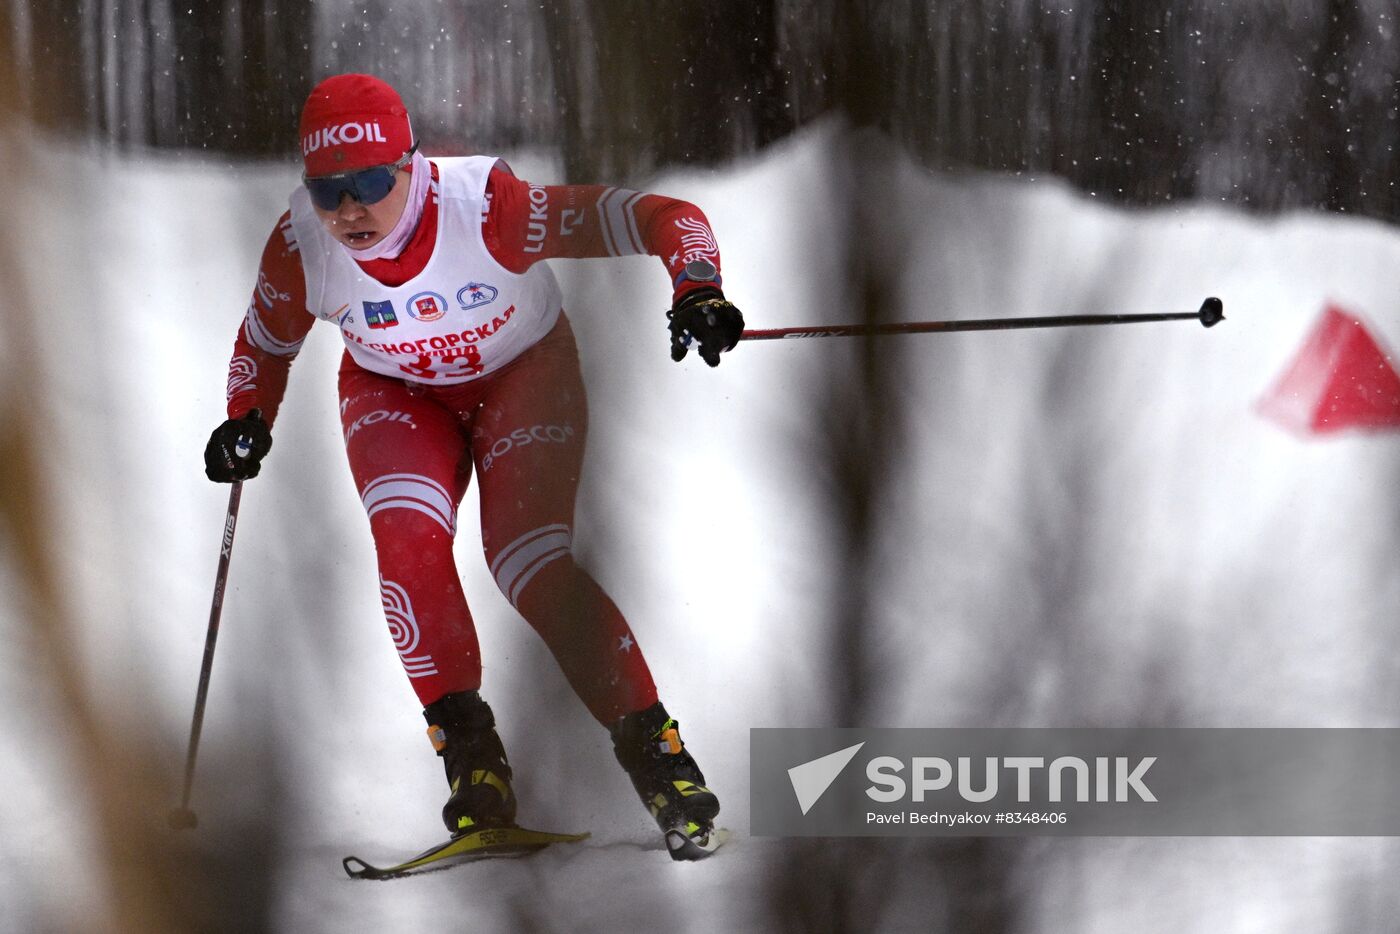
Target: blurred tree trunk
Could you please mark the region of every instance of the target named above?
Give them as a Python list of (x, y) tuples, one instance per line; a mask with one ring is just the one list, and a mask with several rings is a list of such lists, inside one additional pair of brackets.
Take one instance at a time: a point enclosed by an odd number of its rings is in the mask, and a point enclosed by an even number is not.
[[(24, 614), (26, 642), (11, 648), (11, 658), (24, 660), (34, 698), (58, 698), (57, 709), (45, 706), (36, 732), (59, 730), (70, 767), (86, 799), (69, 803), (75, 860), (95, 859), (114, 897), (107, 917), (49, 919), (53, 929), (75, 924), (93, 930), (165, 932), (178, 930), (168, 895), (169, 878), (162, 875), (162, 851), (152, 818), (161, 783), (152, 773), (141, 736), (121, 736), (109, 729), (84, 682), (75, 626), (63, 599), (64, 590), (53, 556), (62, 553), (51, 518), (62, 513), (52, 508), (54, 497), (43, 462), (44, 375), (38, 371), (29, 305), (18, 259), (22, 255), (18, 238), (29, 224), (21, 206), (0, 235), (0, 281), (4, 281), (7, 299), (0, 314), (6, 336), (0, 390), (15, 403), (0, 410), (0, 540), (4, 540), (5, 579), (17, 583), (21, 592), (5, 594), (16, 614)], [(0, 197), (13, 208), (26, 204), (22, 194), (34, 184), (25, 159), (15, 158), (20, 131), (13, 114), (0, 116)], [(8, 96), (15, 88), (8, 81), (0, 85), (0, 96)]]
[[(159, 114), (157, 138), (152, 142), (250, 155), (284, 155), (295, 151), (297, 122), (301, 104), (312, 85), (308, 40), (312, 35), (312, 5), (271, 0), (198, 0), (191, 2), (163, 0), (173, 5), (173, 47), (176, 73), (173, 112)], [(155, 41), (169, 40), (157, 35)]]
[(712, 164), (769, 143), (789, 133), (796, 125), (783, 98), (787, 83), (781, 60), (778, 17), (773, 5), (726, 0), (661, 8), (638, 0), (610, 0), (590, 5), (574, 0), (552, 0), (544, 5), (544, 34), (552, 52), (553, 75), (559, 106), (567, 182), (617, 181), (670, 164)]
[[(853, 369), (823, 383), (826, 399), (814, 399), (808, 409), (821, 423), (822, 447), (803, 458), (825, 468), (828, 480), (818, 514), (825, 512), (834, 542), (830, 579), (835, 582), (823, 655), (830, 701), (825, 722), (833, 727), (878, 726), (885, 685), (899, 678), (898, 661), (878, 646), (882, 603), (880, 554), (900, 459), (904, 455), (902, 390), (909, 346), (890, 340), (864, 339), (853, 345)], [(927, 919), (928, 931), (1009, 932), (1020, 911), (1011, 882), (1016, 844), (993, 840), (924, 838), (899, 840), (845, 840), (836, 848), (820, 840), (790, 839), (770, 882), (772, 924), (787, 931), (864, 931), (912, 917)], [(893, 320), (902, 261), (881, 249), (901, 236), (888, 228), (892, 214), (886, 200), (899, 196), (892, 151), (872, 143), (862, 128), (885, 126), (890, 116), (888, 91), (902, 62), (892, 53), (897, 34), (879, 21), (865, 2), (842, 0), (836, 4), (835, 31), (842, 37), (829, 59), (831, 93), (851, 128), (839, 137), (831, 154), (833, 189), (816, 195), (839, 203), (845, 260), (838, 278), (861, 322), (874, 325)], [(914, 874), (926, 883), (903, 889), (892, 882)]]
[(81, 3), (77, 0), (54, 0), (49, 3), (28, 5), (29, 47), (23, 57), (32, 69), (28, 77), (32, 91), (29, 96), (34, 103), (34, 118), (40, 125), (58, 129), (85, 129), (85, 116), (89, 102), (84, 97), (84, 85), (73, 68), (73, 51), (80, 47), (76, 41), (81, 21)]
[(1320, 177), (1318, 186), (1327, 209), (1352, 213), (1362, 207), (1365, 187), (1361, 178), (1360, 153), (1366, 144), (1355, 131), (1355, 122), (1348, 90), (1352, 83), (1352, 49), (1359, 38), (1360, 22), (1355, 0), (1327, 0), (1321, 40), (1318, 44), (1313, 72), (1320, 78), (1302, 111), (1313, 129), (1311, 161), (1317, 166)]
[[(206, 765), (221, 749), (207, 739), (201, 760), (206, 763), (197, 798), (208, 821), (196, 832), (168, 833), (165, 814), (177, 800), (178, 762), (166, 754), (177, 742), (156, 732), (163, 718), (146, 683), (117, 683), (122, 664), (106, 657), (101, 672), (88, 664), (85, 641), (97, 626), (122, 627), (122, 594), (111, 593), (111, 614), (99, 622), (77, 619), (63, 562), (73, 540), (72, 490), (59, 488), (53, 457), (73, 455), (73, 438), (61, 438), (61, 425), (72, 425), (72, 415), (51, 410), (78, 398), (53, 391), (51, 368), (60, 365), (43, 335), (36, 332), (36, 291), (53, 278), (75, 274), (68, 256), (60, 269), (31, 240), (35, 206), (43, 204), (31, 125), (13, 111), (0, 110), (0, 197), (11, 209), (10, 223), (0, 230), (0, 277), (7, 300), (0, 308), (0, 390), (11, 403), (0, 409), (0, 576), (16, 585), (3, 595), (20, 639), (9, 647), (10, 676), (28, 701), (7, 711), (29, 735), (54, 737), (63, 770), (43, 791), (56, 804), (52, 813), (30, 816), (36, 826), (65, 828), (36, 853), (13, 853), (12, 868), (37, 875), (60, 862), (72, 875), (39, 876), (42, 888), (28, 905), (6, 906), (7, 911), (53, 911), (36, 929), (115, 932), (256, 931), (271, 929), (274, 902), (273, 867), (283, 818), (276, 790), (259, 796), (249, 811), (230, 819), (220, 800), (269, 783), (279, 759), (268, 743), (243, 740), (219, 770)], [(111, 471), (94, 469), (84, 493), (81, 521), (108, 523), (113, 500), (123, 493)], [(82, 348), (111, 347), (102, 337), (103, 317), (92, 318), (93, 342), (74, 341), (61, 358), (65, 374), (102, 372)], [(121, 422), (92, 413), (95, 426), (110, 422), (109, 431), (81, 438), (84, 446), (118, 452)], [(68, 898), (74, 879), (88, 879), (93, 870), (103, 882), (99, 890)], [(16, 90), (9, 76), (0, 74), (0, 98), (11, 99)], [(47, 757), (20, 749), (36, 771)], [(211, 525), (209, 543), (213, 556), (220, 528)]]
[(10, 6), (4, 9), (7, 68), (28, 62), (27, 73), (12, 76), (28, 85), (34, 121), (47, 128), (71, 132), (94, 132), (128, 145), (181, 147), (244, 155), (283, 155), (294, 150), (295, 127), (300, 105), (310, 87), (312, 4), (279, 0), (48, 0), (26, 4), (23, 31)]

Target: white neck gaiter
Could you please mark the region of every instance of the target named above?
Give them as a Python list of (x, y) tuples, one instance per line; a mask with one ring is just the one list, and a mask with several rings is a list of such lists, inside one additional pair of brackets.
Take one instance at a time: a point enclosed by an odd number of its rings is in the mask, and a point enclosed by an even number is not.
[(404, 209), (397, 223), (387, 236), (374, 245), (361, 249), (353, 249), (342, 243), (342, 247), (356, 261), (397, 258), (404, 250), (421, 220), (431, 181), (431, 168), (427, 159), (421, 152), (415, 152), (411, 163), (410, 190)]

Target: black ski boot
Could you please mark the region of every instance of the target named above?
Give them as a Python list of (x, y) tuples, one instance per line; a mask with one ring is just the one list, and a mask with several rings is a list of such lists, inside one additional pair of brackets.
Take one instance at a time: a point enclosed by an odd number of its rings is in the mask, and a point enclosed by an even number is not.
[(495, 730), (494, 715), (476, 691), (448, 694), (423, 710), (429, 726), (428, 734), (439, 756), (443, 758), (451, 795), (442, 812), (444, 822), (454, 837), (485, 828), (514, 825), (517, 802), (510, 785), (512, 773), (501, 742)]
[(646, 806), (665, 836), (669, 852), (675, 860), (692, 860), (708, 856), (722, 841), (715, 831), (713, 822), (720, 809), (717, 797), (706, 786), (702, 772), (680, 739), (678, 725), (659, 702), (649, 708), (623, 717), (611, 729), (616, 758), (628, 774), (642, 802)]

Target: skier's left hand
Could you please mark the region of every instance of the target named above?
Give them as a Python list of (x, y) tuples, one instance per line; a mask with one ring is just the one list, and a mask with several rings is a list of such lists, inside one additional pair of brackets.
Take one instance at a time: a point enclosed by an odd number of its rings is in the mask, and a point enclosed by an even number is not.
[(671, 357), (678, 362), (684, 359), (692, 341), (698, 342), (698, 354), (711, 368), (719, 365), (721, 352), (732, 350), (741, 339), (744, 326), (743, 316), (739, 309), (726, 299), (719, 288), (709, 287), (695, 290), (683, 296), (667, 314), (671, 336)]

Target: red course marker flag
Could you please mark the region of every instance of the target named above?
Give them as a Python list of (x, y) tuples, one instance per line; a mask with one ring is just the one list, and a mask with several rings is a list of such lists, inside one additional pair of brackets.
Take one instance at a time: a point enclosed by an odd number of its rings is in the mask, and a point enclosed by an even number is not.
[(1256, 406), (1260, 414), (1299, 434), (1321, 434), (1348, 429), (1379, 430), (1400, 428), (1400, 377), (1396, 373), (1394, 358), (1380, 346), (1360, 319), (1334, 306), (1328, 306), (1286, 369)]

